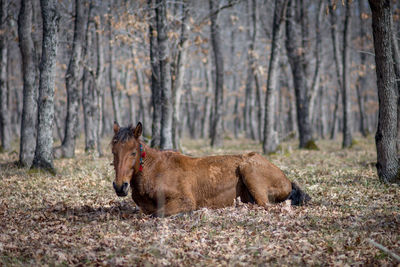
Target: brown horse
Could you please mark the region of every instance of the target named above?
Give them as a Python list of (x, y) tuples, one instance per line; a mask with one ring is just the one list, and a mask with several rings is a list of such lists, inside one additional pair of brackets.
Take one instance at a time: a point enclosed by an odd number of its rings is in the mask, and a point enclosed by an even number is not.
[(144, 213), (159, 216), (166, 216), (198, 209), (202, 207), (220, 208), (232, 205), (238, 196), (242, 202), (255, 203), (264, 207), (269, 203), (280, 202), (290, 198), (293, 206), (302, 204), (310, 200), (309, 196), (301, 190), (295, 183), (291, 183), (280, 169), (255, 152), (241, 155), (212, 156), (197, 158), (186, 156), (177, 152), (156, 150), (149, 147), (140, 140), (143, 125), (139, 122), (136, 127), (121, 127), (115, 121), (114, 126), (115, 135), (112, 140), (112, 151), (114, 158), (113, 163), (116, 175), (113, 186), (118, 196), (126, 196), (130, 186), (132, 190), (132, 198)]

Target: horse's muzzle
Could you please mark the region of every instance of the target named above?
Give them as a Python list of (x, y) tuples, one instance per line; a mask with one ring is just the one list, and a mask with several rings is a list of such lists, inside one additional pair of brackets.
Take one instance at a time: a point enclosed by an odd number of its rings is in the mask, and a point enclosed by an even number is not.
[(118, 196), (123, 197), (128, 195), (129, 185), (129, 184), (130, 183), (124, 182), (121, 187), (118, 187), (116, 183), (114, 182), (113, 181), (113, 186), (117, 195)]

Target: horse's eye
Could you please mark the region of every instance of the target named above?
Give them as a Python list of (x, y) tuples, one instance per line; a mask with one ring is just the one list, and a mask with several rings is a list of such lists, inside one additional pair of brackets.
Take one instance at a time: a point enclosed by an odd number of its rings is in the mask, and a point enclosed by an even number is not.
[(132, 152), (131, 155), (134, 156), (136, 155), (136, 152)]

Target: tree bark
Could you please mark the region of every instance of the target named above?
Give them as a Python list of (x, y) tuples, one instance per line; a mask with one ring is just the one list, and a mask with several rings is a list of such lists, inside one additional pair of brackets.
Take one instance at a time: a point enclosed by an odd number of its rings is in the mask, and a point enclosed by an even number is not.
[(34, 160), (33, 161), (32, 168), (38, 168), (53, 172), (54, 172), (53, 157), (53, 136), (54, 114), (54, 100), (55, 80), (56, 62), (58, 39), (59, 19), (59, 15), (57, 11), (57, 0), (41, 0), (41, 7), (43, 23), (42, 56), (41, 55), (39, 94), (38, 117), (37, 136), (37, 140)]
[(275, 0), (275, 5), (273, 22), (272, 33), (272, 42), (268, 73), (267, 88), (265, 107), (264, 127), (263, 150), (264, 154), (275, 152), (277, 147), (279, 143), (278, 134), (274, 128), (275, 120), (274, 122), (275, 110), (275, 93), (277, 89), (277, 75), (279, 66), (279, 62), (280, 44), (282, 38), (283, 24), (287, 7), (288, 0), (281, 3), (279, 0)]
[[(141, 119), (141, 120), (144, 126), (147, 122), (145, 104), (146, 104), (145, 101), (143, 89), (143, 81), (142, 74), (141, 70), (135, 69), (135, 73), (138, 87), (139, 99), (139, 104)], [(149, 128), (145, 126), (143, 128), (143, 135), (145, 135), (148, 133), (147, 129)]]
[(96, 151), (97, 141), (97, 126), (96, 114), (98, 113), (97, 108), (97, 99), (98, 95), (96, 91), (95, 80), (96, 79), (95, 74), (91, 75), (89, 68), (90, 63), (94, 56), (92, 42), (93, 38), (91, 28), (90, 30), (89, 20), (92, 8), (90, 4), (88, 14), (86, 18), (86, 28), (85, 45), (83, 49), (83, 60), (85, 67), (83, 72), (82, 93), (82, 103), (84, 120), (85, 140), (85, 152), (90, 153)]
[(333, 1), (331, 0), (329, 7), (330, 12), (331, 28), (331, 33), (333, 49), (333, 53), (335, 65), (336, 75), (338, 85), (338, 89), (336, 90), (335, 103), (333, 115), (333, 119), (331, 131), (330, 139), (336, 139), (337, 128), (338, 108), (339, 104), (340, 90), (341, 92), (343, 87), (342, 84), (342, 68), (340, 62), (342, 61), (340, 60), (339, 43), (337, 29), (337, 15), (334, 8)]
[(178, 47), (178, 52), (176, 65), (175, 70), (174, 78), (172, 81), (172, 89), (173, 111), (172, 131), (173, 147), (175, 149), (180, 149), (180, 143), (179, 128), (181, 127), (180, 116), (180, 101), (182, 94), (183, 85), (184, 79), (186, 58), (187, 52), (187, 40), (188, 38), (186, 21), (188, 15), (188, 11), (185, 0), (182, 4), (182, 11), (181, 32), (180, 41)]
[(23, 105), (21, 127), (21, 136), (19, 161), (20, 165), (26, 167), (30, 167), (33, 161), (36, 144), (36, 124), (37, 116), (36, 89), (35, 85), (36, 75), (36, 65), (35, 60), (34, 47), (31, 33), (32, 27), (32, 2), (28, 0), (21, 1), (21, 6), (18, 21), (18, 28), (19, 42), (22, 58), (23, 90)]
[[(254, 0), (252, 0), (251, 17), (250, 14), (250, 0), (248, 0), (246, 4), (248, 16), (247, 21), (247, 28), (246, 32), (248, 45), (247, 54), (247, 76), (246, 80), (245, 103), (244, 112), (245, 130), (247, 137), (256, 140), (256, 130), (254, 116), (255, 101), (254, 94), (255, 92), (253, 86), (255, 70), (255, 44), (257, 31), (256, 22), (256, 4)], [(251, 35), (251, 28), (250, 24), (252, 24), (253, 31)]]
[(350, 82), (351, 76), (349, 68), (350, 54), (349, 54), (351, 38), (351, 0), (347, 0), (346, 5), (345, 17), (343, 37), (344, 48), (343, 49), (343, 86), (342, 95), (343, 117), (343, 138), (342, 147), (345, 148), (351, 147), (352, 143), (352, 132), (351, 127), (352, 125), (351, 108)]
[[(119, 102), (118, 99), (118, 94), (115, 81), (116, 80), (115, 76), (114, 63), (115, 59), (114, 52), (114, 40), (112, 32), (112, 28), (111, 13), (109, 14), (108, 23), (108, 34), (109, 52), (108, 57), (109, 55), (109, 64), (108, 69), (109, 83), (112, 101), (113, 112), (114, 116), (114, 121), (116, 121), (120, 123), (122, 123), (120, 108)], [(111, 10), (112, 6), (110, 9)]]
[(67, 100), (67, 113), (64, 138), (61, 148), (63, 157), (70, 158), (74, 156), (75, 152), (75, 142), (78, 132), (78, 118), (80, 95), (79, 85), (80, 83), (81, 57), (86, 24), (85, 23), (84, 16), (85, 8), (84, 1), (76, 0), (75, 3), (75, 21), (73, 42), (72, 49), (72, 53), (65, 78), (66, 78)]
[(201, 137), (204, 138), (208, 138), (209, 136), (209, 127), (207, 127), (211, 124), (209, 122), (212, 106), (211, 107), (212, 98), (211, 100), (212, 92), (212, 88), (211, 67), (211, 61), (207, 56), (207, 62), (203, 64), (205, 85), (206, 90), (204, 98), (204, 105), (203, 103), (204, 110), (202, 119), (201, 124)]
[[(152, 132), (151, 147), (160, 147), (161, 135), (161, 102), (160, 79), (160, 69), (158, 57), (158, 49), (156, 25), (157, 23), (155, 12), (151, 11), (150, 15), (149, 24), (149, 31), (150, 53), (150, 59), (152, 72), (151, 77), (152, 107), (153, 105), (152, 124)], [(148, 6), (149, 10), (154, 10), (153, 4), (153, 0), (148, 0)]]
[(312, 132), (309, 114), (309, 100), (308, 95), (306, 73), (304, 61), (304, 49), (301, 44), (301, 38), (299, 37), (295, 28), (294, 11), (294, 2), (289, 1), (288, 5), (286, 27), (286, 47), (290, 64), (291, 66), (296, 99), (297, 119), (300, 143), (299, 148), (307, 148), (312, 140)]
[[(211, 139), (211, 147), (219, 147), (223, 145), (222, 119), (223, 97), (224, 73), (223, 57), (221, 47), (221, 40), (219, 26), (217, 22), (218, 17), (218, 13), (211, 15), (211, 36), (212, 46), (214, 54), (216, 75), (215, 86), (215, 92), (214, 107), (213, 120), (212, 124), (213, 128)], [(214, 5), (216, 4), (211, 0), (209, 0), (209, 4), (210, 12), (213, 12), (216, 7)]]
[[(357, 98), (360, 116), (360, 128), (361, 134), (365, 137), (368, 135), (367, 118), (365, 111), (364, 94), (364, 89), (366, 86), (366, 75), (365, 71), (367, 67), (366, 64), (366, 53), (360, 53), (360, 67), (359, 74), (357, 79), (356, 86)], [(359, 14), (360, 24), (360, 45), (362, 50), (364, 47), (364, 40), (366, 37), (365, 25), (364, 21), (362, 17), (364, 12), (364, 0), (358, 0), (359, 7), (359, 11), (360, 15)]]
[(160, 149), (172, 149), (173, 146), (172, 141), (172, 101), (171, 83), (170, 60), (170, 53), (167, 32), (166, 4), (166, 0), (157, 0), (156, 14), (157, 20), (157, 30), (158, 52), (160, 71), (160, 79), (161, 101), (161, 132)]
[(320, 0), (318, 6), (318, 11), (316, 15), (315, 26), (316, 33), (315, 56), (316, 63), (315, 64), (315, 68), (309, 95), (310, 101), (310, 119), (312, 124), (315, 119), (315, 111), (314, 113), (315, 99), (319, 93), (320, 85), (320, 75), (322, 62), (321, 58), (322, 52), (322, 39), (320, 25), (323, 13), (324, 5), (324, 0)]
[(10, 132), (11, 128), (10, 111), (9, 113), (10, 108), (8, 98), (9, 92), (9, 88), (7, 82), (7, 78), (8, 48), (8, 43), (7, 41), (9, 37), (7, 33), (8, 10), (7, 0), (0, 0), (0, 60), (0, 132), (1, 141), (0, 146), (0, 151), (7, 151), (11, 149), (11, 137)]
[(397, 134), (397, 119), (398, 90), (395, 81), (395, 73), (393, 65), (393, 60), (392, 41), (391, 4), (391, 0), (369, 0), (372, 13), (372, 27), (373, 31), (375, 55), (379, 108), (378, 128), (375, 137), (377, 152), (377, 168), (379, 179), (385, 183), (400, 183), (399, 172), (399, 162), (397, 156), (396, 146)]

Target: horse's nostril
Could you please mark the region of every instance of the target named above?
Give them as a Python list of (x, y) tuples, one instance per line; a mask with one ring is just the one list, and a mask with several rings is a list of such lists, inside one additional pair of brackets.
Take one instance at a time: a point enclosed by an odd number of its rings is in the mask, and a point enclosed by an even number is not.
[(124, 182), (122, 186), (122, 187), (121, 191), (126, 192), (128, 188), (129, 184), (126, 182)]

